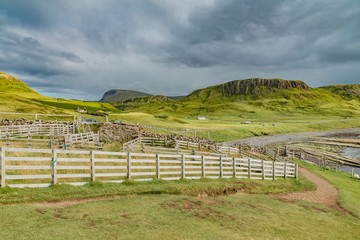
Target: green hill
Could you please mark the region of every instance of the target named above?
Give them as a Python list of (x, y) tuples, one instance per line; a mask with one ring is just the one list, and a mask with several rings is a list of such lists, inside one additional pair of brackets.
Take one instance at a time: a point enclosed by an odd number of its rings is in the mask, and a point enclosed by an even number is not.
[(118, 112), (118, 110), (108, 103), (88, 102), (47, 97), (39, 94), (30, 88), (23, 82), (5, 73), (0, 73), (0, 112), (8, 112), (31, 113), (53, 113), (62, 114), (67, 113), (73, 115), (78, 107), (87, 109), (91, 113), (95, 113), (100, 110), (105, 111)]
[(132, 99), (135, 98), (142, 97), (153, 96), (150, 94), (141, 92), (130, 90), (117, 89), (113, 89), (106, 92), (105, 93), (100, 101), (101, 102), (108, 102), (110, 103), (119, 102)]
[(3, 94), (7, 93), (16, 94), (24, 94), (28, 96), (31, 95), (35, 96), (39, 96), (39, 94), (34, 91), (21, 81), (5, 73), (1, 72), (0, 73), (0, 93)]
[(353, 100), (351, 99), (360, 100), (360, 85), (356, 85), (352, 84), (354, 85), (340, 85), (321, 87), (333, 93), (338, 95), (347, 100)]
[(210, 117), (215, 117), (221, 115), (233, 116), (249, 118), (250, 117), (259, 117), (282, 114), (287, 115), (313, 115), (350, 117), (356, 115), (360, 115), (360, 102), (359, 93), (360, 85), (348, 85), (317, 88), (311, 88), (303, 82), (298, 80), (293, 81), (278, 79), (262, 79), (254, 78), (252, 79), (238, 80), (197, 90), (182, 99), (175, 101), (167, 101), (163, 102), (155, 101), (143, 105), (139, 104), (133, 104), (133, 108), (127, 110), (159, 114), (164, 113), (186, 116), (208, 115)]

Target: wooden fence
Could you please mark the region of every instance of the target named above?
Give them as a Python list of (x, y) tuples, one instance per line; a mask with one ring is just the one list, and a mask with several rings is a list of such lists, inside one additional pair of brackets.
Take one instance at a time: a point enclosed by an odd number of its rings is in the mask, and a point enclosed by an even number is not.
[(17, 138), (22, 138), (32, 136), (57, 136), (61, 135), (74, 133), (75, 130), (73, 125), (55, 124), (34, 124), (30, 125), (20, 125), (4, 126), (0, 126), (0, 139), (5, 140), (7, 140)]
[(86, 132), (84, 133), (72, 134), (68, 134), (64, 135), (64, 139), (65, 143), (66, 146), (77, 145), (83, 145), (95, 143), (99, 143), (99, 133), (90, 132)]
[(28, 113), (10, 112), (0, 112), (0, 115), (6, 115), (4, 116), (11, 115), (9, 116), (16, 115), (20, 115), (21, 117), (28, 116), (33, 116), (35, 120), (39, 120), (37, 119), (42, 116), (47, 117), (65, 117), (72, 118), (75, 122), (76, 116), (77, 115), (61, 114), (51, 114), (33, 113)]
[(238, 148), (226, 146), (219, 146), (218, 145), (217, 150), (223, 153), (234, 154), (238, 154), (240, 153), (240, 149)]
[(10, 148), (2, 147), (0, 155), (1, 157), (1, 187), (9, 186), (12, 187), (44, 187), (58, 183), (66, 183), (76, 185), (80, 185), (92, 181), (117, 182), (122, 182), (127, 179), (132, 179), (136, 181), (146, 181), (156, 179), (172, 180), (185, 179), (216, 178), (228, 178), (275, 179), (279, 177), (285, 178), (289, 177), (293, 178), (298, 176), (298, 168), (296, 164), (292, 163), (276, 162), (253, 159), (192, 155), (140, 153), (121, 152), (89, 151), (49, 149), (36, 149)]

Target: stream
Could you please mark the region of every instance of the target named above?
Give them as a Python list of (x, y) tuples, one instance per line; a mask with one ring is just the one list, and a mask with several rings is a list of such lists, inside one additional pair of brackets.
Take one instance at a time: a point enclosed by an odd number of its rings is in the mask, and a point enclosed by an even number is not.
[[(356, 158), (360, 159), (360, 148), (356, 148), (346, 147), (345, 149), (344, 147), (340, 153), (342, 155), (348, 157)], [(352, 173), (352, 169), (354, 169), (354, 174), (356, 174), (360, 175), (360, 168), (358, 167), (356, 167), (344, 165), (340, 168), (340, 170), (347, 172), (351, 174)]]

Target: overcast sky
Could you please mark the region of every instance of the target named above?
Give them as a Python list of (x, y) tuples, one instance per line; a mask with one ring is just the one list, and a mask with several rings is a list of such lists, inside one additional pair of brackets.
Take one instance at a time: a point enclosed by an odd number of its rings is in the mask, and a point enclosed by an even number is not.
[(233, 80), (254, 77), (294, 79), (302, 79), (312, 87), (336, 84), (360, 83), (360, 0), (354, 0), (164, 0), (61, 0), (53, 1), (21, 0), (0, 0), (0, 70), (14, 75), (42, 94), (51, 96), (92, 100), (99, 100), (105, 91), (112, 89), (129, 89), (164, 95), (185, 95), (196, 89)]

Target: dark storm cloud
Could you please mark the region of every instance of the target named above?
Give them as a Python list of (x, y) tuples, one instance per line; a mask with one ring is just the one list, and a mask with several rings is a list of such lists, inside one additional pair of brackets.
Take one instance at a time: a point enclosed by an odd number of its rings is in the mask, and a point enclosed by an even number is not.
[[(50, 1), (20, 0), (16, 1), (4, 0), (0, 5), (0, 62), (1, 70), (17, 74), (31, 86), (50, 94), (69, 92), (88, 98), (100, 97), (103, 92), (112, 88), (130, 88), (158, 94), (180, 95), (190, 92), (195, 88), (247, 77), (280, 77), (292, 79), (302, 79), (315, 86), (337, 83), (359, 83), (357, 77), (360, 72), (360, 2), (356, 0), (296, 0), (292, 1), (244, 0), (201, 0), (195, 1), (137, 0), (72, 1), (68, 0)], [(334, 78), (339, 76), (345, 76), (339, 80)]]
[(66, 61), (76, 63), (80, 63), (84, 61), (73, 52), (67, 52), (59, 49), (51, 49), (43, 46), (38, 40), (28, 36), (24, 36), (4, 30), (0, 30), (0, 56), (2, 68), (7, 68), (11, 71), (46, 77), (54, 75), (68, 74), (62, 66), (62, 62)]
[[(235, 0), (231, 1), (220, 1), (212, 10), (198, 10), (189, 17), (188, 27), (175, 31), (177, 42), (171, 42), (166, 48), (168, 52), (166, 60), (173, 61), (191, 67), (208, 67), (222, 65), (232, 65), (259, 66), (279, 64), (287, 64), (292, 61), (304, 60), (312, 56), (326, 62), (334, 62), (334, 57), (340, 56), (339, 61), (355, 61), (360, 51), (359, 44), (359, 35), (357, 30), (360, 23), (359, 3), (355, 1), (313, 1), (242, 1)], [(330, 43), (321, 43), (322, 39), (330, 37)], [(350, 44), (354, 49), (349, 49), (345, 44)], [(304, 65), (313, 63), (308, 60)]]

